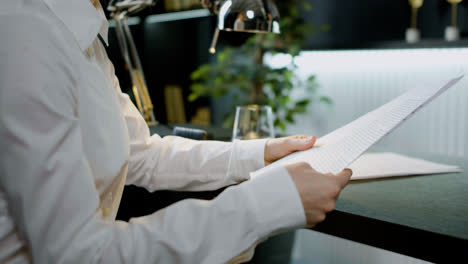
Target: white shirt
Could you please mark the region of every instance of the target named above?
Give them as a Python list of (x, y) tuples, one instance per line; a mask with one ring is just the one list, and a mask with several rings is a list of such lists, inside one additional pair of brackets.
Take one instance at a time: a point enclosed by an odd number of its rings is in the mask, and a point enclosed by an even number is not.
[[(249, 173), (264, 166), (264, 140), (229, 143), (196, 141), (175, 137), (150, 136), (145, 122), (127, 95), (121, 92), (114, 70), (97, 35), (107, 38), (107, 24), (101, 10), (97, 10), (88, 0), (2, 0), (0, 10), (0, 263), (223, 263), (231, 260), (274, 232), (305, 226), (305, 217), (299, 196), (292, 180), (283, 167), (249, 180)], [(229, 188), (212, 201), (184, 200), (150, 215), (131, 219), (129, 223), (114, 220), (125, 184), (133, 184), (144, 187), (150, 191), (165, 189), (198, 191), (215, 189), (242, 182)]]

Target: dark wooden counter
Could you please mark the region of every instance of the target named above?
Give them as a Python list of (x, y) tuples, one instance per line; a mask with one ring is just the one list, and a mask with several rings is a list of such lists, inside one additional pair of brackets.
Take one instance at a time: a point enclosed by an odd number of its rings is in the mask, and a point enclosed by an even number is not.
[(443, 263), (468, 263), (468, 182), (467, 161), (461, 159), (424, 155), (426, 159), (460, 166), (466, 170), (462, 173), (458, 173), (392, 178), (374, 180), (354, 181), (346, 187), (339, 197), (335, 211), (329, 214), (325, 222), (318, 225), (314, 230), (380, 248), (432, 262)]
[[(342, 192), (337, 202), (336, 210), (330, 213), (324, 222), (316, 226), (313, 230), (409, 256), (437, 263), (468, 263), (468, 160), (450, 157), (444, 157), (418, 153), (403, 153), (415, 157), (423, 158), (431, 161), (457, 165), (464, 169), (462, 173), (386, 178), (374, 180), (352, 181)], [(284, 260), (290, 258), (294, 237), (294, 233), (286, 233), (271, 238), (257, 248), (255, 257), (251, 263), (271, 263), (272, 257)], [(137, 212), (122, 212), (126, 215), (134, 216), (147, 214), (181, 199), (192, 198), (196, 194), (164, 191), (151, 194), (147, 193), (140, 197), (139, 201), (153, 201), (154, 208), (146, 208)], [(216, 196), (221, 190), (214, 192), (197, 193), (196, 198), (210, 199)], [(227, 131), (207, 131), (216, 135), (223, 134), (227, 138), (231, 132)], [(123, 208), (138, 209), (133, 206), (125, 206), (127, 200), (124, 192), (123, 202)], [(127, 196), (131, 190), (127, 186), (126, 190)], [(172, 199), (161, 200), (161, 196)], [(170, 134), (171, 130), (167, 129), (166, 133)]]

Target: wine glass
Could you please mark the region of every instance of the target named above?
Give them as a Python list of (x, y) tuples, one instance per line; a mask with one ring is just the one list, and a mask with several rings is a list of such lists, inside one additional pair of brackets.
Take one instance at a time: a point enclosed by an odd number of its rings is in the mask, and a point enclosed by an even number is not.
[(245, 106), (236, 106), (236, 112), (233, 131), (232, 140), (244, 140), (266, 138), (271, 138), (275, 137), (275, 133), (273, 125), (273, 115), (272, 110), (270, 106), (250, 105)]

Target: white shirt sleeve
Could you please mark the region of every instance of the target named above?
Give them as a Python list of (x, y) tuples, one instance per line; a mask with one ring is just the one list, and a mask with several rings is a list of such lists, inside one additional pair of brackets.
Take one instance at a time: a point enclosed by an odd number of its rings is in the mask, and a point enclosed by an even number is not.
[(127, 124), (130, 141), (130, 155), (129, 172), (127, 178), (127, 184), (132, 184), (140, 186), (152, 191), (164, 189), (192, 191), (215, 190), (228, 185), (236, 184), (249, 179), (249, 173), (264, 167), (264, 152), (266, 139), (230, 142), (204, 141), (198, 141), (172, 136), (161, 138), (158, 134), (150, 137), (149, 130), (143, 118), (128, 96), (120, 91), (120, 87), (117, 79), (114, 74), (113, 65), (108, 60), (107, 67), (114, 78), (114, 87), (119, 95), (120, 104)]
[[(82, 135), (76, 110), (77, 102), (74, 89), (73, 68), (64, 54), (56, 54), (61, 40), (48, 29), (49, 25), (37, 19), (24, 17), (15, 27), (0, 27), (0, 36), (7, 36), (0, 47), (0, 130), (2, 154), (0, 161), (0, 185), (7, 198), (9, 208), (15, 224), (29, 248), (31, 259), (35, 263), (224, 263), (249, 248), (252, 244), (276, 231), (305, 226), (305, 217), (296, 187), (285, 169), (279, 168), (234, 187), (229, 188), (212, 201), (185, 200), (151, 215), (133, 219), (129, 223), (102, 220), (99, 208), (99, 196), (91, 170), (83, 152)], [(142, 172), (155, 170), (151, 165)], [(149, 180), (148, 184), (157, 184), (157, 180)], [(154, 154), (154, 158), (161, 162), (159, 155)], [(162, 153), (171, 156), (171, 151)], [(133, 168), (134, 173), (141, 171)], [(189, 145), (198, 145), (190, 141)], [(194, 165), (197, 171), (200, 165)]]

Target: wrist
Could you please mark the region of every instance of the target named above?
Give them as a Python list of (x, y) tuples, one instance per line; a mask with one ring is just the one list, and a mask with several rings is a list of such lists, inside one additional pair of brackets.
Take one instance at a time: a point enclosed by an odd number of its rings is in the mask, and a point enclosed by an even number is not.
[(271, 138), (269, 138), (265, 141), (264, 152), (264, 165), (266, 166), (270, 164), (271, 164), (270, 158), (268, 152), (269, 154), (269, 144), (271, 140)]
[(270, 169), (258, 175), (250, 181), (243, 184), (248, 190), (254, 204), (258, 223), (258, 229), (260, 237), (265, 237), (272, 233), (285, 230), (304, 227), (306, 226), (306, 218), (303, 205), (297, 189), (288, 172), (285, 168), (280, 166), (275, 168)]
[(265, 165), (264, 157), (265, 151), (265, 147), (267, 139), (257, 139), (253, 140), (237, 140), (233, 142), (233, 152), (231, 158), (234, 165), (230, 168), (231, 173), (236, 174), (239, 181), (242, 181), (250, 179), (250, 173), (257, 170), (262, 169)]

